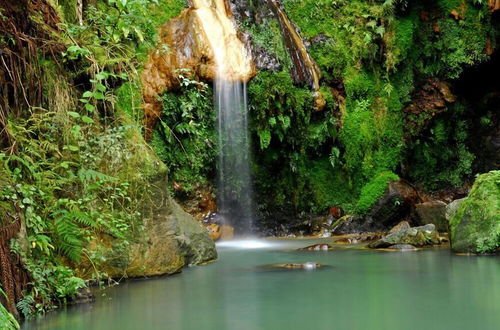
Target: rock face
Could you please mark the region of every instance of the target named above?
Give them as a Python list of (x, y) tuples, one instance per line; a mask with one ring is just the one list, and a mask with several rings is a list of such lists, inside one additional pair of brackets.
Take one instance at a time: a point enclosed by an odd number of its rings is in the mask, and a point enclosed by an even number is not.
[(420, 203), (415, 205), (415, 211), (418, 216), (420, 224), (424, 225), (429, 223), (435, 224), (438, 231), (443, 232), (448, 232), (448, 223), (445, 216), (446, 212), (446, 203), (439, 201), (430, 201), (428, 202)]
[(419, 246), (439, 244), (440, 242), (438, 232), (433, 224), (428, 224), (424, 226), (403, 229), (393, 232), (387, 235), (381, 239), (375, 242), (369, 244), (369, 248), (385, 248), (396, 245), (406, 245)]
[(284, 41), (293, 63), (292, 76), (295, 83), (305, 83), (312, 87), (315, 97), (315, 106), (316, 110), (322, 110), (326, 104), (324, 97), (320, 94), (320, 86), (319, 82), (321, 77), (321, 71), (307, 51), (305, 44), (294, 25), (289, 19), (282, 6), (281, 1), (277, 0), (268, 0), (269, 4), (279, 21)]
[(488, 5), (490, 9), (491, 12), (495, 12), (500, 10), (500, 0), (488, 0)]
[(478, 176), (472, 188), (470, 193), (458, 206), (454, 212), (455, 205), (448, 208), (452, 216), (449, 221), (451, 245), (453, 250), (457, 252), (472, 253), (492, 253), (500, 251), (500, 171), (493, 171)]
[(109, 247), (106, 257), (106, 261), (99, 270), (107, 273), (109, 277), (115, 278), (128, 277), (142, 277), (169, 274), (179, 272), (183, 266), (201, 264), (217, 258), (216, 248), (206, 229), (201, 226), (194, 218), (182, 210), (180, 206), (168, 196), (168, 192), (160, 190), (151, 194), (152, 199), (148, 206), (144, 207), (143, 213), (145, 217), (144, 222), (144, 235), (125, 249), (116, 249), (110, 237), (102, 237), (95, 243), (104, 247)]
[[(164, 24), (160, 29), (160, 46), (149, 54), (148, 59), (141, 77), (144, 88), (144, 111), (146, 118), (146, 127), (152, 129), (161, 111), (161, 105), (156, 97), (164, 91), (178, 88), (180, 83), (178, 70), (183, 69), (182, 74), (196, 79), (210, 81), (214, 80), (216, 75), (221, 74), (227, 79), (234, 80), (247, 81), (255, 75), (255, 66), (252, 62), (249, 48), (240, 40), (235, 25), (231, 20), (232, 14), (225, 0), (193, 0), (190, 8), (186, 9), (177, 17)], [(226, 51), (225, 62), (226, 72), (222, 73), (218, 72), (216, 60), (216, 52)]]
[(457, 199), (453, 201), (446, 206), (445, 215), (447, 221), (449, 222), (456, 212), (458, 208), (465, 199), (466, 198), (460, 198), (462, 199)]
[(404, 180), (390, 182), (385, 193), (372, 207), (363, 220), (364, 224), (363, 226), (370, 231), (386, 231), (402, 220), (411, 218), (412, 209), (414, 205), (423, 201), (419, 195), (417, 190)]

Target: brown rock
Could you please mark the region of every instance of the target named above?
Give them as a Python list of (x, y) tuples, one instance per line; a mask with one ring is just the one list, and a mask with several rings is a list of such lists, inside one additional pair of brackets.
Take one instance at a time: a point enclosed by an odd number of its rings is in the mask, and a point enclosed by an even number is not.
[(208, 230), (210, 238), (214, 241), (216, 241), (220, 239), (222, 234), (220, 226), (214, 223), (206, 225), (206, 229)]
[(303, 248), (297, 249), (299, 250), (316, 251), (327, 251), (331, 249), (332, 247), (328, 244), (315, 244)]
[(255, 66), (252, 62), (249, 50), (238, 37), (235, 25), (231, 20), (232, 15), (225, 0), (193, 0), (192, 7), (182, 11), (180, 15), (161, 26), (159, 33), (160, 37), (159, 47), (150, 52), (141, 77), (143, 83), (145, 123), (148, 136), (161, 112), (161, 106), (157, 96), (166, 90), (178, 89), (180, 83), (179, 70), (183, 69), (182, 74), (198, 80), (214, 80), (217, 70), (214, 48), (219, 49), (224, 49), (229, 53), (225, 56), (226, 66), (225, 78), (234, 80), (247, 81), (255, 75)]
[(448, 232), (448, 223), (446, 219), (446, 208), (447, 204), (441, 201), (427, 201), (429, 202), (420, 203), (415, 205), (415, 209), (419, 219), (421, 225), (431, 224), (429, 223), (435, 224), (438, 231), (443, 232)]
[(221, 227), (220, 225), (220, 233), (221, 231), (220, 239), (223, 240), (229, 240), (234, 238), (234, 228), (230, 226), (226, 225), (222, 225)]
[(488, 0), (488, 5), (490, 9), (491, 12), (495, 12), (500, 10), (500, 0)]
[(411, 228), (410, 224), (406, 221), (402, 221), (399, 223), (390, 230), (389, 233), (393, 233), (397, 231), (404, 230)]

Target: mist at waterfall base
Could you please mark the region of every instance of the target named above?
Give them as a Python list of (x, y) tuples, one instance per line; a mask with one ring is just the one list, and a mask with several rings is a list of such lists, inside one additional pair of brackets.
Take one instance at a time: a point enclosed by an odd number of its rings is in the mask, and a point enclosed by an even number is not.
[(216, 79), (214, 83), (214, 94), (217, 113), (218, 146), (217, 183), (218, 220), (224, 224), (233, 226), (237, 235), (247, 236), (253, 234), (253, 222), (254, 218), (253, 207), (253, 192), (250, 171), (250, 145), (248, 129), (248, 116), (246, 84), (239, 81), (226, 80), (222, 77)]

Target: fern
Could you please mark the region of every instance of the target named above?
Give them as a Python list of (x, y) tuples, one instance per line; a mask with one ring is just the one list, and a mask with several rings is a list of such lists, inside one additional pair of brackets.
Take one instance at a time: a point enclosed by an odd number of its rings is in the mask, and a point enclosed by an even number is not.
[(55, 233), (59, 241), (58, 248), (61, 253), (66, 256), (71, 260), (75, 262), (79, 262), (81, 257), (83, 246), (83, 240), (82, 235), (78, 226), (73, 220), (73, 212), (62, 211), (60, 216), (56, 218), (55, 223)]
[(88, 182), (101, 180), (106, 181), (114, 181), (117, 179), (113, 177), (105, 174), (101, 172), (90, 169), (81, 168), (78, 172), (78, 176), (81, 182), (84, 183), (88, 183)]

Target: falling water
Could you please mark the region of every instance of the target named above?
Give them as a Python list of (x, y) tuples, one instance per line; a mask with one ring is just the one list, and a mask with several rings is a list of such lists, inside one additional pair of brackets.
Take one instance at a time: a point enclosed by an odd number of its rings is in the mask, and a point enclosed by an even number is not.
[(232, 224), (236, 226), (239, 231), (246, 233), (250, 232), (252, 224), (252, 190), (249, 163), (249, 152), (250, 148), (248, 135), (247, 112), (246, 84), (238, 81), (231, 81), (218, 77), (215, 84), (215, 103), (218, 113), (217, 119), (219, 139), (218, 178), (218, 204), (220, 214)]
[(224, 0), (194, 0), (193, 4), (214, 54), (216, 65), (214, 98), (217, 111), (218, 141), (219, 152), (218, 163), (218, 209), (223, 221), (234, 226), (238, 232), (246, 234), (250, 232), (252, 227), (252, 189), (249, 165), (250, 161), (249, 157), (250, 146), (248, 134), (247, 111), (246, 81), (250, 76), (253, 69), (249, 54), (243, 43), (239, 39), (233, 22), (229, 19)]

